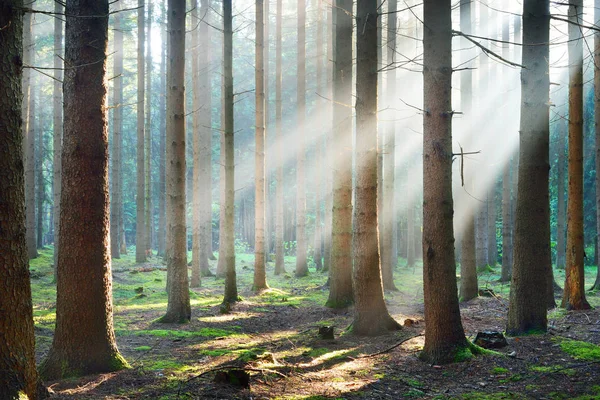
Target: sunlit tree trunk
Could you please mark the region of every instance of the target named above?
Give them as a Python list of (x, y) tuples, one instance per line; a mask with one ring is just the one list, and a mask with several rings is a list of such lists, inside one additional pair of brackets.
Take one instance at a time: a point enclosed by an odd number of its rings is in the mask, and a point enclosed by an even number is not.
[(453, 362), (458, 354), (468, 347), (461, 321), (457, 295), (453, 224), (452, 175), (452, 124), (451, 85), (452, 63), (451, 0), (438, 1), (424, 0), (424, 21), (425, 25), (423, 43), (424, 109), (428, 110), (424, 117), (423, 140), (423, 270), (425, 308), (425, 317), (428, 327), (425, 333), (425, 344), (420, 358), (434, 364)]
[(580, 24), (582, 24), (583, 10), (583, 0), (572, 0), (569, 4), (569, 41), (568, 45), (569, 61), (569, 124), (568, 147), (568, 169), (567, 230), (566, 274), (562, 304), (565, 308), (578, 310), (591, 308), (585, 296), (584, 279), (583, 195), (583, 42)]
[(282, 129), (282, 0), (277, 0), (276, 21), (276, 97), (275, 101), (276, 109), (276, 127), (275, 138), (277, 149), (276, 153), (277, 161), (276, 181), (277, 181), (276, 191), (275, 242), (275, 251), (276, 255), (275, 264), (275, 276), (285, 272), (284, 257), (284, 212), (283, 189), (283, 153), (284, 147)]
[[(558, 125), (558, 142), (557, 146), (558, 150), (557, 177), (557, 235), (557, 249), (556, 268), (564, 270), (566, 262), (566, 210), (565, 187), (566, 153), (567, 129), (567, 121), (562, 119), (556, 122)], [(566, 119), (566, 114), (562, 116)], [(563, 109), (566, 111), (566, 107)]]
[(137, 170), (136, 211), (136, 262), (140, 263), (146, 261), (145, 241), (146, 237), (145, 214), (145, 138), (144, 120), (145, 102), (145, 60), (144, 56), (145, 42), (145, 0), (138, 0), (137, 27), (137, 134), (137, 155), (136, 166)]
[(306, 19), (306, 0), (297, 0), (297, 7), (298, 36), (297, 43), (297, 121), (296, 125), (298, 129), (296, 144), (297, 149), (296, 176), (296, 265), (295, 274), (298, 278), (308, 275), (307, 254), (306, 221), (306, 195), (305, 164), (306, 160), (305, 137), (307, 135), (306, 122), (306, 100), (305, 96), (306, 88), (306, 79), (305, 75), (306, 65), (306, 37), (305, 33), (306, 29), (305, 25)]
[[(503, 171), (502, 182), (502, 258), (500, 282), (509, 282), (512, 268), (513, 242), (512, 235), (513, 231), (512, 216), (512, 195), (511, 197), (512, 183), (511, 172), (513, 171), (512, 164), (512, 157), (506, 163)], [(509, 28), (510, 18), (508, 14), (503, 17), (502, 32), (502, 38), (503, 42), (502, 55), (507, 60), (510, 56), (510, 52), (508, 43), (510, 40), (510, 32)]]
[[(594, 35), (594, 96), (595, 100), (594, 105), (594, 109), (595, 121), (594, 119), (596, 155), (595, 161), (596, 171), (600, 171), (600, 32), (596, 31)], [(596, 254), (600, 251), (600, 226), (600, 173), (596, 173), (596, 215), (597, 219)], [(595, 0), (594, 7), (594, 17), (597, 27), (600, 23), (600, 0)], [(598, 262), (596, 278), (591, 290), (600, 290), (600, 264)]]
[(146, 55), (146, 95), (145, 149), (145, 225), (146, 229), (145, 236), (145, 250), (147, 256), (152, 254), (153, 213), (152, 198), (152, 171), (151, 167), (152, 153), (152, 70), (153, 66), (152, 55), (152, 44), (151, 39), (153, 6), (153, 2), (149, 1), (147, 5), (147, 37), (146, 46), (147, 50)]
[[(478, 208), (474, 200), (468, 195), (462, 198), (468, 205), (463, 216), (465, 223), (461, 242), (460, 289), (459, 296), (461, 301), (468, 301), (478, 296), (478, 287), (475, 248), (475, 216), (474, 211)], [(460, 72), (461, 98), (461, 109), (467, 117), (461, 120), (462, 128), (468, 135), (471, 128), (470, 121), (473, 117), (472, 96), (473, 92), (472, 88), (473, 82), (472, 70), (468, 69)], [(468, 34), (472, 32), (472, 4), (470, 0), (460, 0), (460, 28), (463, 33)], [(471, 164), (471, 160), (464, 156), (460, 161), (462, 170), (465, 187), (461, 188), (468, 193), (473, 193), (473, 177), (476, 169)], [(462, 62), (468, 62), (473, 57), (472, 52), (463, 51)], [(464, 49), (469, 47), (469, 43), (464, 39), (461, 45)], [(470, 140), (462, 145), (469, 151)]]
[[(315, 264), (316, 270), (322, 270), (323, 266), (322, 261), (322, 216), (322, 198), (323, 190), (322, 186), (323, 178), (322, 169), (323, 161), (322, 157), (323, 138), (320, 133), (324, 132), (324, 129), (321, 127), (316, 135), (314, 155), (315, 159), (315, 228), (314, 232), (313, 257)], [(324, 52), (323, 37), (323, 24), (322, 22), (323, 8), (322, 0), (317, 0), (317, 18), (316, 26), (317, 30), (316, 57), (316, 82), (317, 92), (321, 93), (323, 88), (322, 82), (323, 76), (323, 56)]]
[[(324, 226), (323, 265), (323, 272), (330, 271), (332, 239), (332, 176), (332, 165), (331, 160), (333, 152), (333, 145), (332, 141), (333, 131), (332, 117), (327, 123), (326, 128), (327, 135), (325, 141), (324, 177), (325, 199)], [(334, 7), (332, 2), (332, 5), (327, 4), (327, 20), (326, 24), (327, 34), (327, 56), (326, 61), (327, 91), (329, 100), (333, 98), (333, 67), (334, 63), (333, 48), (334, 39), (333, 38), (333, 19)], [(333, 115), (333, 103), (329, 102), (327, 106), (327, 115)]]
[(233, 83), (233, 54), (232, 49), (233, 45), (232, 16), (232, 0), (223, 0), (224, 41), (223, 45), (224, 85), (224, 128), (222, 133), (225, 152), (224, 164), (225, 198), (224, 228), (221, 232), (221, 239), (224, 244), (223, 248), (224, 253), (219, 255), (225, 259), (225, 290), (223, 302), (225, 306), (238, 300), (235, 265), (234, 234), (234, 106)]
[(333, 200), (332, 219), (330, 274), (330, 289), (329, 296), (326, 306), (334, 308), (345, 308), (353, 302), (352, 263), (352, 155), (353, 151), (352, 136), (352, 71), (353, 61), (352, 47), (353, 25), (352, 14), (353, 0), (337, 0), (333, 11), (336, 15), (336, 41), (333, 71), (333, 126), (331, 150), (333, 154), (332, 195)]
[[(122, 148), (123, 108), (123, 35), (121, 21), (122, 21), (121, 2), (116, 2), (115, 9), (113, 30), (114, 38), (113, 73), (114, 78), (113, 82), (113, 131), (111, 155), (112, 156), (111, 185), (111, 210), (110, 225), (111, 257), (115, 259), (120, 258), (121, 242), (121, 231), (123, 203), (122, 190), (122, 175), (121, 171), (122, 163)], [(55, 21), (60, 20), (57, 17)]]
[[(201, 90), (200, 77), (199, 57), (200, 51), (199, 47), (199, 23), (203, 25), (198, 16), (198, 0), (190, 0), (192, 26), (198, 27), (191, 31), (191, 35), (192, 41), (191, 46), (192, 50), (191, 54), (192, 84), (193, 103), (192, 107), (193, 117), (193, 129), (192, 133), (193, 141), (193, 166), (192, 189), (192, 266), (190, 285), (192, 287), (200, 287), (201, 283), (201, 270), (200, 272), (201, 257), (206, 259), (206, 255), (202, 251), (200, 238), (201, 230), (205, 228), (201, 223), (201, 211), (203, 195), (202, 191), (209, 190), (206, 186), (202, 187), (200, 166), (201, 160), (201, 154), (202, 140), (200, 132), (200, 114), (203, 110), (204, 106), (201, 102)], [(208, 73), (204, 69), (202, 73)]]
[(357, 34), (356, 105), (356, 190), (354, 214), (353, 243), (354, 273), (353, 277), (355, 308), (352, 329), (355, 334), (372, 336), (382, 334), (401, 327), (389, 314), (384, 300), (378, 240), (377, 195), (377, 91), (378, 83), (377, 64), (377, 21), (378, 17), (376, 1), (368, 0), (357, 0), (356, 24), (360, 29)]
[(21, 111), (22, 95), (22, 73), (21, 56), (23, 52), (23, 15), (20, 9), (23, 5), (23, 0), (8, 0), (0, 4), (0, 26), (5, 27), (1, 32), (0, 49), (0, 63), (2, 70), (0, 81), (3, 91), (0, 101), (0, 166), (0, 231), (0, 277), (0, 310), (0, 330), (3, 338), (0, 343), (0, 399), (19, 399), (23, 393), (31, 400), (38, 399), (38, 387), (39, 383), (35, 361), (35, 345), (25, 223), (24, 163), (22, 147), (23, 139), (23, 131)]
[[(397, 261), (393, 253), (394, 226), (395, 222), (394, 216), (395, 198), (394, 188), (395, 176), (395, 125), (393, 112), (389, 112), (387, 117), (390, 121), (384, 122), (383, 127), (384, 131), (382, 148), (383, 152), (383, 168), (382, 213), (380, 237), (381, 259), (381, 265), (384, 290), (398, 290), (394, 283), (393, 274)], [(393, 64), (396, 59), (397, 0), (388, 0), (387, 29), (388, 34), (387, 43), (387, 69), (387, 86), (386, 90), (387, 106), (392, 108), (396, 97), (396, 69)]]
[[(62, 87), (61, 83), (63, 78), (62, 66), (63, 48), (62, 40), (63, 36), (63, 22), (61, 18), (54, 18), (54, 64), (53, 101), (53, 148), (54, 152), (53, 157), (53, 211), (54, 263), (55, 273), (58, 259), (58, 239), (60, 220), (60, 202), (61, 160), (62, 136), (63, 128), (62, 101)], [(55, 2), (54, 7), (55, 13), (63, 13), (63, 5), (59, 2)]]
[(36, 77), (33, 87), (32, 96), (33, 101), (31, 110), (31, 114), (38, 117), (33, 119), (34, 134), (37, 135), (36, 142), (35, 156), (36, 192), (36, 245), (37, 249), (41, 249), (44, 243), (43, 232), (43, 219), (44, 211), (43, 209), (45, 193), (45, 186), (43, 169), (44, 149), (42, 123), (42, 113), (37, 111), (34, 107), (40, 100), (41, 83), (40, 79)]
[(75, 0), (68, 0), (66, 4), (65, 65), (81, 65), (81, 67), (66, 69), (63, 83), (64, 97), (64, 134), (63, 138), (60, 236), (57, 279), (56, 327), (51, 348), (41, 368), (42, 376), (51, 380), (74, 376), (119, 370), (128, 365), (117, 349), (113, 327), (111, 290), (112, 286), (109, 240), (108, 145), (106, 62), (108, 39), (108, 0), (81, 3)]
[(167, 288), (168, 296), (167, 313), (158, 321), (165, 323), (180, 323), (189, 322), (191, 317), (187, 263), (186, 204), (186, 169), (185, 92), (184, 84), (185, 68), (185, 26), (186, 4), (185, 0), (168, 0), (167, 25), (169, 53), (168, 58), (167, 81), (167, 118), (166, 137), (168, 145), (166, 151), (166, 171), (168, 196), (166, 197), (167, 229), (167, 241), (166, 245), (167, 261)]
[(512, 275), (507, 327), (507, 333), (513, 335), (547, 330), (546, 300), (548, 267), (551, 269), (549, 199), (548, 185), (549, 175), (549, 67), (547, 62), (549, 54), (549, 0), (525, 0), (523, 10), (523, 34), (521, 84), (521, 108), (517, 204), (515, 219), (513, 271)]
[(160, 85), (162, 93), (160, 97), (160, 110), (163, 110), (160, 114), (159, 145), (159, 167), (158, 202), (159, 204), (158, 211), (159, 216), (158, 219), (157, 242), (158, 256), (165, 256), (166, 234), (166, 162), (166, 113), (164, 110), (166, 110), (166, 51), (167, 47), (166, 42), (166, 0), (161, 1), (162, 16), (163, 20), (161, 26), (161, 44)]
[(255, 33), (256, 31), (255, 50), (255, 168), (255, 228), (254, 232), (255, 240), (255, 252), (254, 273), (253, 290), (258, 291), (268, 288), (266, 279), (265, 240), (266, 207), (265, 204), (266, 176), (265, 167), (265, 87), (264, 83), (265, 79), (264, 62), (264, 0), (256, 0), (255, 6), (256, 10)]

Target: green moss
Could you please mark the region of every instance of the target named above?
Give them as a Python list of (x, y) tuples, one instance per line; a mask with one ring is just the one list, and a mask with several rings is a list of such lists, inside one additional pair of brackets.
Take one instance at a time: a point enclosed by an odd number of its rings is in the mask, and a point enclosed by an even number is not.
[(494, 367), (490, 373), (498, 375), (505, 374), (509, 373), (509, 370), (507, 368), (499, 367)]
[(152, 349), (152, 347), (150, 346), (139, 346), (133, 349), (136, 351), (148, 351)]
[(222, 356), (228, 354), (230, 354), (232, 351), (224, 349), (213, 349), (215, 350), (205, 349), (207, 350), (201, 350), (199, 353), (200, 355), (204, 355), (213, 357), (217, 357)]
[(313, 358), (316, 358), (324, 355), (330, 352), (330, 350), (326, 348), (314, 348), (309, 351), (302, 354)]
[(570, 340), (560, 340), (560, 346), (563, 351), (577, 359), (588, 361), (600, 361), (600, 346), (587, 342), (582, 341)]
[(402, 395), (403, 397), (408, 398), (419, 398), (424, 396), (426, 394), (422, 391), (417, 389), (412, 388), (410, 389)]
[(574, 376), (577, 372), (573, 369), (562, 369), (564, 368), (558, 365), (554, 365), (552, 366), (534, 366), (530, 367), (530, 370), (534, 372), (544, 373), (548, 373), (559, 372), (564, 374), (568, 376)]
[[(214, 328), (203, 328), (197, 331), (171, 330), (158, 329), (152, 330), (140, 330), (133, 333), (138, 336), (142, 336), (146, 335), (165, 338), (180, 338), (203, 337), (224, 337), (231, 336), (237, 333), (232, 331), (222, 329)], [(125, 333), (122, 329), (117, 331), (122, 334)]]

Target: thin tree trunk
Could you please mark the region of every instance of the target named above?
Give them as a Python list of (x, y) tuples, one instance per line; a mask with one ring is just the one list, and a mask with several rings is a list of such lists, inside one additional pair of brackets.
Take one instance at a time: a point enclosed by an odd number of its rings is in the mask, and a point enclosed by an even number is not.
[(112, 156), (111, 187), (112, 191), (111, 204), (110, 234), (111, 240), (111, 257), (119, 260), (122, 240), (121, 237), (121, 228), (123, 216), (122, 212), (123, 208), (122, 181), (122, 157), (123, 99), (123, 35), (121, 22), (122, 20), (121, 5), (118, 1), (115, 5), (114, 24), (113, 30), (114, 34), (114, 43), (113, 70), (114, 81), (113, 94), (113, 133), (111, 154)]
[[(31, 71), (31, 69), (27, 68), (23, 73), (23, 97), (22, 110), (24, 141), (25, 177), (26, 228), (28, 255), (30, 259), (38, 257), (35, 223), (35, 143), (34, 121), (35, 115)], [(24, 15), (23, 36), (23, 63), (26, 65), (34, 65), (34, 46), (32, 16), (29, 12)]]
[[(557, 185), (557, 251), (556, 268), (563, 270), (565, 269), (566, 259), (566, 209), (565, 186), (566, 158), (567, 125), (566, 121), (561, 119), (557, 122), (559, 134), (557, 148), (558, 146)], [(566, 119), (566, 114), (562, 116)]]
[(496, 207), (496, 191), (497, 181), (494, 175), (494, 181), (488, 192), (487, 201), (487, 223), (488, 235), (487, 233), (488, 241), (488, 251), (487, 264), (493, 267), (497, 265), (497, 246), (496, 223), (496, 216), (497, 212)]
[[(315, 180), (314, 184), (315, 190), (315, 226), (314, 233), (313, 256), (316, 270), (322, 270), (323, 266), (322, 259), (322, 205), (322, 171), (323, 157), (322, 153), (323, 141), (323, 137), (321, 137), (319, 132), (324, 132), (324, 130), (318, 130), (316, 134), (314, 155), (315, 159)], [(322, 0), (317, 0), (317, 11), (316, 34), (317, 38), (316, 42), (316, 86), (318, 92), (322, 92), (323, 87), (322, 83), (323, 77), (323, 57), (324, 51), (323, 41)]]
[(149, 1), (147, 5), (147, 21), (146, 62), (146, 94), (145, 151), (145, 235), (145, 246), (146, 256), (152, 255), (153, 212), (152, 201), (152, 175), (151, 171), (152, 149), (152, 94), (152, 69), (153, 65), (152, 58), (152, 45), (151, 38), (152, 24), (153, 2)]
[(179, 323), (190, 322), (191, 316), (187, 263), (186, 206), (186, 158), (185, 104), (184, 87), (185, 65), (185, 26), (186, 4), (185, 0), (168, 0), (168, 44), (169, 48), (167, 78), (167, 142), (171, 144), (166, 148), (167, 182), (169, 194), (166, 198), (167, 228), (167, 283), (168, 301), (166, 314), (158, 321), (165, 323)]
[[(596, 171), (600, 171), (600, 32), (596, 31), (594, 35), (594, 96), (595, 100), (594, 105), (594, 112), (595, 118), (594, 122), (596, 155), (595, 160)], [(596, 173), (596, 229), (596, 257), (600, 251), (600, 174)], [(597, 263), (597, 275), (594, 283), (590, 290), (600, 291), (600, 263)], [(595, 0), (594, 7), (595, 12), (594, 17), (596, 24), (600, 23), (600, 0)], [(561, 154), (564, 154), (564, 148), (560, 147), (563, 150)]]
[(145, 60), (144, 56), (145, 44), (145, 0), (138, 0), (137, 49), (137, 151), (137, 155), (136, 166), (137, 170), (136, 211), (136, 263), (145, 262), (147, 258), (145, 248), (146, 233), (145, 218), (145, 138), (144, 120), (145, 102)]
[[(325, 151), (324, 169), (325, 173), (325, 195), (324, 204), (325, 202), (324, 223), (323, 271), (330, 271), (332, 238), (332, 204), (333, 200), (332, 195), (332, 169), (331, 159), (333, 155), (333, 146), (332, 142), (333, 130), (333, 120), (331, 117), (326, 126)], [(326, 24), (327, 28), (327, 56), (326, 60), (327, 64), (326, 69), (328, 98), (333, 99), (333, 67), (334, 63), (333, 46), (334, 41), (333, 36), (333, 22), (334, 6), (327, 4), (327, 20)], [(328, 101), (327, 110), (327, 115), (333, 115), (333, 103)]]
[(265, 245), (265, 227), (266, 217), (265, 213), (266, 209), (265, 198), (266, 183), (265, 160), (265, 92), (264, 83), (265, 79), (264, 62), (264, 0), (256, 0), (256, 13), (255, 30), (256, 34), (255, 47), (255, 160), (255, 214), (254, 212), (255, 227), (254, 231), (255, 237), (254, 247), (255, 251), (254, 274), (253, 291), (260, 291), (268, 288), (265, 267), (266, 263), (265, 256), (266, 252)]
[(513, 335), (547, 330), (546, 302), (547, 284), (547, 270), (551, 267), (549, 201), (548, 187), (549, 171), (549, 77), (547, 60), (549, 55), (549, 0), (526, 0), (523, 6), (523, 36), (521, 82), (522, 99), (521, 108), (517, 206), (515, 217), (513, 275), (512, 275), (507, 327), (507, 333)]
[[(160, 116), (159, 149), (159, 187), (158, 192), (159, 196), (159, 212), (157, 239), (158, 245), (158, 255), (165, 257), (166, 233), (166, 139), (166, 113), (161, 111)], [(166, 110), (166, 61), (167, 63), (166, 51), (167, 47), (166, 42), (166, 21), (167, 17), (165, 4), (167, 0), (162, 0), (161, 5), (163, 16), (163, 20), (161, 28), (161, 54), (160, 77), (160, 85), (162, 94), (160, 97), (160, 110)]]
[[(45, 155), (43, 139), (42, 120), (41, 122), (42, 115), (41, 111), (38, 116), (34, 120), (35, 132), (37, 133), (36, 170), (36, 241), (36, 245), (39, 250), (44, 246), (43, 230), (43, 224), (45, 192), (45, 183), (44, 179), (43, 166)], [(39, 89), (36, 94), (32, 93), (36, 102), (40, 100), (40, 93), (41, 87), (39, 79), (36, 79), (37, 85), (33, 86)]]
[[(21, 60), (23, 52), (23, 0), (9, 0), (0, 4), (0, 26), (4, 27), (0, 44), (0, 63), (2, 70), (0, 81), (3, 91), (0, 103), (0, 130), (2, 137), (0, 141), (0, 206), (0, 253), (2, 257), (0, 263), (0, 308), (3, 312), (0, 317), (0, 331), (3, 337), (0, 343), (0, 398), (7, 399), (19, 399), (23, 393), (31, 400), (37, 400), (43, 396), (38, 396), (39, 381), (35, 361), (35, 343), (25, 224), (25, 194), (24, 163), (22, 147), (23, 141), (23, 128), (21, 112), (23, 95), (22, 90), (22, 80), (23, 70)], [(27, 19), (31, 18), (30, 14), (25, 14)]]
[(371, 0), (357, 0), (356, 25), (362, 28), (357, 32), (356, 109), (357, 132), (356, 139), (356, 189), (354, 215), (353, 242), (354, 273), (353, 277), (355, 308), (352, 329), (355, 334), (372, 336), (382, 334), (392, 330), (400, 329), (400, 325), (389, 315), (384, 299), (378, 240), (377, 191), (377, 96), (378, 80), (377, 67), (378, 63), (377, 52), (377, 4)]
[(66, 0), (65, 65), (82, 65), (66, 70), (63, 83), (64, 97), (64, 129), (62, 163), (61, 219), (57, 279), (56, 327), (51, 348), (40, 370), (45, 379), (53, 380), (71, 376), (114, 371), (124, 368), (127, 364), (117, 349), (113, 327), (111, 290), (112, 286), (109, 239), (108, 146), (108, 129), (106, 71), (106, 58), (108, 43), (108, 0), (81, 3), (75, 0)]
[(352, 68), (353, 64), (352, 43), (353, 29), (352, 10), (353, 4), (352, 0), (337, 0), (334, 10), (336, 17), (336, 36), (335, 57), (333, 76), (333, 128), (331, 145), (334, 172), (332, 178), (333, 193), (331, 244), (330, 277), (330, 291), (326, 306), (333, 308), (345, 308), (353, 302), (352, 263), (352, 156), (353, 152), (352, 137), (352, 109), (344, 105), (352, 104)]
[[(203, 191), (208, 189), (201, 186), (201, 176), (202, 172), (200, 167), (202, 140), (200, 130), (200, 114), (203, 110), (204, 106), (201, 102), (200, 96), (202, 90), (200, 80), (200, 75), (199, 56), (200, 52), (199, 45), (199, 29), (195, 29), (191, 31), (192, 42), (191, 61), (193, 104), (193, 128), (192, 132), (193, 142), (193, 166), (192, 189), (192, 269), (190, 286), (196, 288), (201, 286), (201, 266), (202, 258), (207, 259), (203, 251), (201, 240), (201, 233), (204, 228), (202, 224), (201, 215), (202, 199), (204, 198)], [(198, 0), (190, 0), (192, 26), (195, 26), (201, 22), (198, 16)]]
[(224, 85), (224, 117), (223, 142), (225, 150), (224, 167), (225, 192), (224, 229), (221, 233), (221, 239), (224, 243), (223, 247), (224, 253), (221, 257), (225, 258), (225, 289), (223, 305), (227, 309), (229, 304), (239, 301), (238, 297), (235, 264), (234, 231), (234, 107), (233, 84), (233, 55), (232, 6), (232, 0), (223, 0), (224, 41), (223, 45)]
[(276, 193), (276, 211), (275, 234), (275, 250), (276, 254), (275, 265), (275, 275), (279, 275), (285, 273), (284, 254), (284, 212), (283, 189), (283, 154), (284, 148), (282, 128), (282, 10), (282, 0), (277, 0), (276, 33), (276, 123), (275, 141), (277, 148), (277, 161), (276, 182), (277, 180)]
[(306, 187), (305, 172), (306, 155), (305, 142), (307, 133), (306, 126), (306, 100), (305, 96), (306, 88), (306, 78), (305, 74), (306, 66), (306, 29), (305, 25), (306, 21), (306, 0), (298, 0), (297, 4), (298, 20), (297, 59), (297, 123), (298, 131), (297, 135), (296, 192), (296, 266), (295, 273), (296, 277), (302, 277), (308, 275), (307, 254), (306, 221)]
[[(53, 101), (53, 148), (54, 152), (53, 157), (53, 220), (54, 224), (53, 229), (54, 235), (54, 271), (56, 272), (58, 257), (58, 238), (60, 221), (61, 161), (62, 138), (63, 126), (62, 103), (62, 87), (61, 83), (63, 78), (62, 65), (62, 55), (64, 54), (62, 42), (63, 34), (63, 21), (59, 18), (54, 18), (54, 64)], [(55, 2), (55, 13), (63, 13), (63, 5), (59, 2)]]
[(567, 231), (566, 275), (562, 303), (562, 307), (569, 309), (581, 310), (591, 308), (586, 298), (584, 284), (584, 250), (583, 207), (583, 54), (583, 42), (581, 30), (578, 24), (582, 24), (583, 8), (583, 0), (574, 0), (569, 3), (569, 42), (568, 46), (569, 60), (569, 124), (568, 147), (568, 168)]

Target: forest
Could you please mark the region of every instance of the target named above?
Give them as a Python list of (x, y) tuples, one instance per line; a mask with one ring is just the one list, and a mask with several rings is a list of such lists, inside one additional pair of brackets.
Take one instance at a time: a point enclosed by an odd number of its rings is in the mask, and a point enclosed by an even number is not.
[(600, 400), (600, 116), (600, 0), (217, 0), (0, 0), (0, 400), (45, 399), (439, 399), (478, 400), (527, 399)]

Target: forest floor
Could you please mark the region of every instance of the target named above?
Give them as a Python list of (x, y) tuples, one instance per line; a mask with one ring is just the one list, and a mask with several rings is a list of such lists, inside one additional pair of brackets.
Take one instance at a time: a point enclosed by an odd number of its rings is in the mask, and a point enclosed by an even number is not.
[[(256, 296), (252, 291), (253, 255), (237, 255), (238, 288), (243, 300), (235, 305), (229, 314), (220, 314), (223, 282), (212, 277), (203, 278), (201, 289), (191, 289), (192, 321), (181, 326), (154, 322), (166, 311), (165, 267), (157, 257), (144, 264), (135, 264), (131, 255), (113, 262), (114, 323), (119, 348), (132, 367), (126, 370), (46, 383), (58, 399), (401, 399), (600, 399), (600, 294), (589, 293), (588, 301), (597, 309), (584, 312), (570, 312), (558, 308), (549, 313), (550, 328), (547, 334), (508, 338), (508, 346), (498, 350), (502, 354), (479, 356), (457, 364), (439, 366), (426, 364), (416, 357), (423, 344), (423, 322), (422, 268), (406, 268), (402, 259), (395, 271), (395, 281), (399, 291), (386, 293), (386, 301), (391, 314), (405, 326), (401, 331), (374, 338), (359, 338), (346, 330), (352, 319), (352, 309), (336, 311), (323, 306), (327, 298), (326, 275), (312, 269), (308, 277), (298, 279), (293, 276), (294, 258), (286, 258), (287, 274), (274, 278), (272, 262), (268, 267), (270, 289)], [(508, 285), (497, 283), (500, 271), (498, 266), (480, 275), (480, 288), (493, 290), (495, 296), (478, 298), (460, 305), (464, 329), (471, 339), (480, 331), (504, 331), (508, 302)], [(55, 286), (52, 282), (52, 254), (49, 249), (31, 264), (38, 363), (46, 355), (52, 340), (55, 317)], [(240, 388), (214, 381), (217, 371), (234, 367), (243, 368), (250, 372), (249, 388)], [(321, 340), (317, 334), (320, 326), (334, 326), (335, 340)], [(587, 282), (593, 282), (595, 268), (587, 268)], [(563, 283), (565, 274), (556, 270), (556, 282)]]

